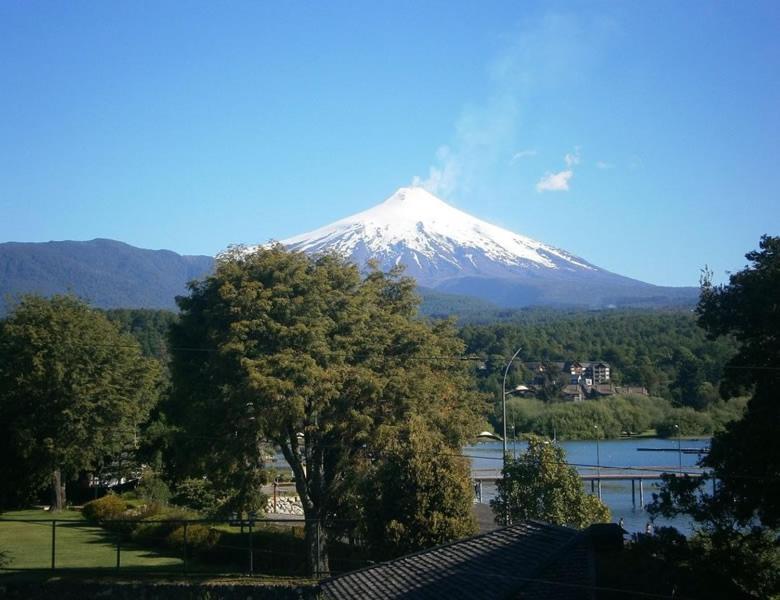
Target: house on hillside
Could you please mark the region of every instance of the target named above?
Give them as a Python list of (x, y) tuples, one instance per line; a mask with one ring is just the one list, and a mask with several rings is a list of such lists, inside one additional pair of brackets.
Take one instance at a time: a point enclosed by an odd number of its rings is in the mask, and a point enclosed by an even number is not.
[(525, 367), (533, 374), (533, 379), (529, 387), (532, 393), (541, 386), (549, 385), (553, 379), (562, 387), (561, 394), (564, 399), (574, 401), (580, 401), (589, 397), (597, 397), (614, 394), (614, 389), (596, 388), (595, 392), (591, 393), (595, 386), (609, 385), (611, 380), (611, 372), (610, 365), (603, 361), (584, 361), (570, 360), (565, 362), (559, 361), (531, 362), (525, 363)]
[(576, 402), (580, 402), (587, 398), (587, 393), (586, 388), (577, 382), (576, 384), (569, 384), (564, 386), (561, 391), (561, 396), (564, 400)]
[(584, 374), (585, 378), (591, 380), (594, 385), (607, 383), (611, 380), (610, 369), (610, 365), (605, 362), (598, 361), (596, 362), (587, 363)]
[(599, 384), (587, 387), (587, 396), (593, 398), (601, 398), (616, 395), (634, 395), (649, 396), (649, 393), (647, 389), (641, 386), (616, 386), (610, 383), (603, 384)]
[(613, 385), (609, 383), (602, 383), (594, 385), (588, 387), (588, 393), (591, 398), (598, 398), (610, 396), (617, 394), (617, 388)]
[(649, 392), (646, 387), (638, 386), (620, 386), (616, 388), (616, 393), (622, 395), (634, 395), (649, 396)]
[(567, 373), (573, 377), (579, 377), (583, 376), (586, 368), (583, 364), (577, 361), (568, 361), (563, 364), (563, 371)]
[(592, 385), (609, 383), (611, 379), (611, 369), (609, 363), (602, 361), (562, 361), (533, 362), (525, 363), (525, 367), (534, 374), (533, 384), (542, 385), (551, 371), (560, 372), (567, 384), (577, 384)]
[(543, 386), (550, 385), (553, 378), (560, 387), (560, 395), (564, 400), (578, 402), (589, 398), (596, 399), (617, 395), (636, 395), (649, 396), (648, 390), (641, 386), (630, 385), (624, 386), (615, 386), (612, 382), (612, 375), (609, 363), (602, 361), (580, 361), (573, 360), (564, 362), (558, 361), (530, 362), (523, 364), (533, 375), (532, 384), (519, 386), (513, 391), (522, 396), (531, 396), (539, 394)]

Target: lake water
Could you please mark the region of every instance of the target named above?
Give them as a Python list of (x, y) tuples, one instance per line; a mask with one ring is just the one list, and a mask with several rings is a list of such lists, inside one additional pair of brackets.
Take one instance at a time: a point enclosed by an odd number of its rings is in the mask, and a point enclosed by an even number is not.
[[(599, 440), (597, 462), (596, 441), (565, 441), (559, 443), (566, 452), (568, 462), (582, 474), (596, 474), (597, 463), (601, 465), (603, 473), (631, 473), (626, 467), (655, 468), (671, 471), (677, 470), (682, 462), (683, 469), (696, 467), (700, 454), (678, 454), (678, 440), (654, 438)], [(610, 508), (613, 521), (617, 522), (623, 517), (625, 529), (630, 532), (643, 532), (650, 516), (639, 503), (638, 484), (636, 490), (637, 507), (632, 504), (631, 481), (602, 481), (602, 499)], [(462, 452), (471, 460), (473, 474), (477, 476), (500, 476), (502, 461), (502, 442), (486, 442), (465, 447)], [(666, 520), (658, 518), (654, 525), (672, 525), (685, 534), (691, 533), (691, 523), (685, 518)], [(681, 442), (682, 448), (707, 448), (711, 440), (707, 439), (686, 439)], [(652, 502), (652, 493), (658, 490), (658, 481), (643, 481), (645, 504)], [(483, 487), (483, 501), (487, 502), (495, 495), (495, 487), (486, 483)], [(527, 447), (523, 441), (508, 445), (509, 453), (519, 454)], [(276, 468), (289, 469), (283, 456), (278, 451), (274, 461)], [(669, 450), (660, 452), (640, 451), (637, 448), (665, 448)], [(591, 482), (584, 482), (585, 489), (590, 493)], [(648, 471), (632, 471), (639, 474)]]
[[(676, 439), (643, 438), (639, 439), (600, 440), (598, 446), (599, 461), (595, 441), (565, 441), (559, 443), (566, 452), (568, 462), (584, 474), (595, 474), (598, 464), (602, 466), (601, 474), (631, 472), (625, 467), (653, 468), (657, 467), (676, 472), (682, 462), (683, 469), (696, 467), (700, 454), (681, 454), (677, 452), (678, 444)], [(650, 516), (639, 503), (638, 483), (636, 494), (637, 507), (632, 505), (631, 481), (604, 481), (602, 485), (602, 499), (610, 508), (614, 523), (623, 517), (625, 529), (630, 532), (644, 531)], [(489, 475), (501, 469), (502, 443), (492, 441), (464, 447), (464, 454), (470, 458), (474, 475)], [(654, 525), (673, 525), (686, 534), (691, 532), (690, 522), (686, 519), (663, 520), (658, 518)], [(710, 439), (686, 439), (681, 442), (682, 448), (708, 448)], [(658, 490), (658, 481), (643, 481), (645, 505), (652, 501), (652, 493)], [(509, 453), (522, 453), (527, 445), (523, 441), (508, 445)], [(484, 485), (483, 490), (483, 501), (487, 502), (496, 493), (493, 485)], [(638, 448), (665, 448), (671, 451), (639, 451)], [(591, 482), (584, 482), (585, 489), (590, 493)], [(637, 473), (648, 471), (633, 471)]]

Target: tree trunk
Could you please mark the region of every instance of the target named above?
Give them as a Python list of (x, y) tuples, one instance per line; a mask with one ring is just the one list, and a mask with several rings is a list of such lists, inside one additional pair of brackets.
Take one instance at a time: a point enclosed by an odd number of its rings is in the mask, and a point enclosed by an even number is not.
[(52, 500), (51, 511), (62, 511), (64, 508), (66, 499), (65, 496), (65, 487), (62, 482), (60, 469), (55, 469), (52, 474)]
[(322, 525), (322, 521), (319, 517), (307, 515), (305, 526), (305, 541), (307, 556), (307, 568), (310, 575), (314, 577), (320, 577), (329, 575), (329, 560), (326, 541), (327, 541), (327, 535), (325, 529)]
[(327, 549), (327, 535), (322, 525), (324, 518), (324, 495), (322, 489), (324, 480), (321, 460), (312, 459), (307, 469), (301, 459), (298, 447), (296, 429), (290, 425), (287, 439), (277, 442), (293, 472), (297, 491), (303, 507), (305, 519), (304, 531), (305, 537), (307, 570), (309, 575), (313, 577), (319, 577), (329, 574), (329, 559)]

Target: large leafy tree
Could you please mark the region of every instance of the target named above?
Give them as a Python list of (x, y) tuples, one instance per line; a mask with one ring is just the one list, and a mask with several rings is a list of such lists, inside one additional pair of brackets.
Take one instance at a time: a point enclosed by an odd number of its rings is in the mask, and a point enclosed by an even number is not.
[(178, 447), (186, 453), (177, 463), (181, 474), (206, 475), (213, 481), (237, 486), (262, 468), (261, 452), (266, 442), (280, 448), (291, 468), (306, 517), (307, 561), (312, 574), (328, 570), (325, 528), (341, 515), (342, 499), (354, 493), (354, 472), (365, 459), (378, 431), (418, 414), (455, 449), (475, 427), (468, 372), (462, 361), (451, 359), (462, 354), (462, 346), (447, 323), (432, 326), (415, 318), (417, 303), (413, 280), (375, 271), (362, 278), (356, 266), (330, 255), (313, 258), (277, 246), (252, 252), (234, 248), (219, 258), (213, 275), (191, 286), (190, 296), (179, 299), (181, 319), (172, 329), (173, 404), (168, 416), (186, 433)]
[[(695, 572), (704, 577), (708, 571), (716, 571), (743, 593), (756, 597), (773, 597), (780, 592), (780, 548), (777, 543), (780, 526), (780, 403), (777, 398), (780, 387), (780, 237), (763, 236), (760, 242), (760, 249), (746, 254), (750, 264), (740, 271), (731, 275), (727, 285), (713, 285), (708, 273), (704, 278), (697, 311), (699, 323), (712, 338), (732, 335), (739, 349), (727, 364), (720, 392), (725, 395), (745, 390), (753, 390), (743, 418), (728, 425), (725, 431), (713, 437), (709, 455), (701, 462), (711, 470), (707, 477), (697, 480), (668, 478), (651, 510), (664, 515), (690, 514), (696, 523), (696, 536), (690, 541), (677, 545), (687, 550), (686, 558)], [(669, 547), (662, 546), (658, 554), (669, 553)], [(714, 485), (715, 493), (708, 493), (710, 481)]]
[(0, 451), (3, 457), (0, 468), (3, 492), (0, 500), (5, 504), (23, 501), (50, 484), (53, 490), (53, 507), (59, 510), (65, 501), (65, 482), (82, 471), (95, 469), (108, 458), (128, 449), (137, 436), (139, 426), (147, 417), (158, 397), (159, 366), (157, 362), (143, 357), (138, 344), (131, 336), (122, 334), (104, 315), (71, 296), (55, 296), (50, 299), (27, 295), (0, 325)]
[(715, 286), (705, 277), (697, 311), (699, 323), (711, 338), (730, 335), (737, 341), (738, 351), (727, 364), (721, 392), (725, 395), (747, 388), (753, 390), (744, 418), (729, 425), (726, 431), (714, 438), (709, 456), (705, 460), (705, 465), (712, 468), (720, 481), (719, 495), (731, 505), (744, 523), (756, 515), (766, 526), (780, 528), (780, 437), (777, 430), (780, 418), (780, 237), (763, 236), (760, 242), (760, 249), (745, 255), (751, 264), (731, 275), (728, 285)]
[(497, 483), (497, 496), (491, 503), (497, 522), (501, 523), (532, 519), (536, 519), (555, 524), (581, 528), (594, 523), (609, 521), (610, 515), (608, 507), (597, 498), (586, 493), (576, 469), (567, 464), (565, 451), (556, 443), (538, 436), (530, 436), (527, 450), (515, 459), (507, 455), (501, 479)]

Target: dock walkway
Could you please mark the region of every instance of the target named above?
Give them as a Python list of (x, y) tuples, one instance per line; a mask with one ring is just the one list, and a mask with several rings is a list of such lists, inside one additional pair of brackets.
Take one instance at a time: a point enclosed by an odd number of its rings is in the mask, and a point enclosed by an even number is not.
[[(601, 485), (603, 481), (631, 481), (632, 502), (636, 507), (638, 491), (640, 505), (644, 505), (644, 489), (643, 482), (648, 481), (659, 481), (663, 475), (671, 475), (677, 477), (701, 477), (706, 473), (703, 469), (696, 467), (686, 467), (682, 470), (671, 468), (667, 466), (661, 467), (644, 466), (640, 467), (625, 467), (618, 472), (614, 469), (607, 467), (601, 467), (609, 472), (598, 472), (597, 468), (589, 469), (578, 473), (582, 481), (591, 483), (591, 492), (601, 499), (602, 495)], [(472, 475), (478, 502), (483, 502), (483, 484), (489, 484), (494, 485), (502, 478), (500, 469), (472, 469)]]

